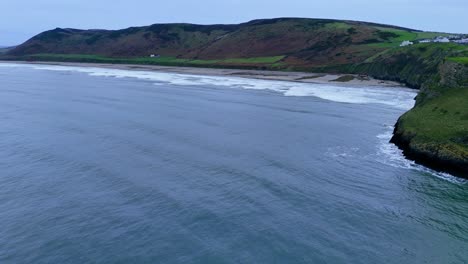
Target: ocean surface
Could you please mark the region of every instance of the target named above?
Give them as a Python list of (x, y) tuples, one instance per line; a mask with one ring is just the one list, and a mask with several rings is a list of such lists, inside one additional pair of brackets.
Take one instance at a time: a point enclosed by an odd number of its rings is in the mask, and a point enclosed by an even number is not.
[(399, 263), (468, 263), (468, 183), (451, 175), (431, 171), (404, 159), (400, 151), (388, 142), (396, 119), (414, 104), (415, 91), (402, 88), (364, 87), (343, 87), (319, 84), (311, 84), (108, 69), (0, 63), (0, 263)]

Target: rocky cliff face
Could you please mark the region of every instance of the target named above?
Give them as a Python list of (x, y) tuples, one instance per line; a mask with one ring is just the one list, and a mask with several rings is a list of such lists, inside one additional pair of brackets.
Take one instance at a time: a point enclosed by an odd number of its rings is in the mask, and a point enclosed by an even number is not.
[(407, 131), (404, 125), (404, 117), (400, 118), (395, 127), (394, 134), (390, 142), (396, 144), (399, 148), (403, 150), (404, 155), (409, 159), (414, 160), (415, 162), (438, 171), (447, 172), (460, 177), (468, 178), (468, 157), (467, 152), (454, 146), (454, 144), (437, 142), (433, 142), (421, 140), (418, 140), (418, 134)]
[(366, 73), (378, 78), (400, 81), (414, 88), (420, 89), (416, 102), (415, 107), (400, 117), (395, 127), (394, 135), (391, 141), (404, 151), (406, 157), (433, 169), (451, 173), (455, 175), (468, 178), (468, 65), (458, 58), (467, 58), (468, 47), (446, 44), (429, 45), (420, 44), (415, 46), (391, 50), (373, 58), (373, 60), (366, 63), (359, 64), (350, 70), (355, 72)]
[(406, 157), (435, 170), (448, 172), (458, 176), (468, 178), (468, 66), (447, 61), (439, 65), (437, 75), (421, 87), (421, 91), (417, 98), (416, 106), (400, 118), (395, 126), (394, 135), (391, 141), (404, 151)]

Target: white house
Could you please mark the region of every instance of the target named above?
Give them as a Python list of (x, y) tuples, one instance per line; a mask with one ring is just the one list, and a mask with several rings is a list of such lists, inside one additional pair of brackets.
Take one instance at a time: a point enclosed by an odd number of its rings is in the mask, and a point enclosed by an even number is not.
[(440, 36), (436, 38), (435, 37), (434, 42), (443, 43), (447, 43), (451, 41), (446, 37), (442, 37)]
[(455, 40), (456, 43), (463, 44), (468, 44), (468, 38), (463, 38), (465, 39)]
[(400, 45), (400, 47), (402, 47), (411, 45), (415, 44), (413, 42), (409, 41), (405, 40), (407, 41), (403, 41)]

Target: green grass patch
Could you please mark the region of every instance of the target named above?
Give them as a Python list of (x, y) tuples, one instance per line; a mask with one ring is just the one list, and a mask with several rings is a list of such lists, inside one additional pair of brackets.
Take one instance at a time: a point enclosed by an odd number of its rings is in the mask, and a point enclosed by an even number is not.
[(241, 58), (227, 59), (219, 61), (220, 62), (226, 63), (241, 64), (273, 64), (283, 59), (286, 56), (274, 56), (270, 57), (266, 57), (246, 58)]
[(468, 57), (450, 57), (448, 58), (447, 59), (447, 60), (462, 64), (467, 65), (468, 65)]
[(429, 142), (449, 143), (457, 145), (457, 148), (462, 149), (468, 153), (468, 110), (467, 106), (468, 96), (468, 89), (464, 88), (450, 89), (446, 91), (441, 95), (426, 102), (414, 108), (403, 116), (401, 123), (406, 133), (415, 134), (415, 141), (420, 143)]
[[(388, 48), (380, 52), (375, 54), (367, 59), (366, 59), (365, 63), (373, 62), (377, 57), (382, 56), (391, 56), (402, 53), (409, 54), (413, 54), (418, 56), (422, 59), (431, 59), (435, 54), (442, 53), (453, 56), (455, 53), (457, 58), (462, 57), (468, 56), (468, 47), (454, 43), (420, 43), (409, 46), (403, 47), (399, 47)], [(383, 44), (382, 47), (384, 47), (386, 43)], [(380, 44), (379, 42), (375, 44)], [(366, 45), (371, 45), (370, 43)]]
[(339, 22), (335, 22), (333, 23), (329, 23), (325, 24), (324, 28), (329, 29), (340, 29), (347, 30), (351, 28), (352, 26), (346, 23)]
[(382, 35), (388, 34), (389, 35), (394, 34), (395, 36), (388, 39), (387, 41), (378, 43), (371, 43), (366, 45), (373, 47), (386, 48), (397, 47), (404, 41), (414, 41), (426, 39), (432, 39), (439, 36), (447, 36), (451, 35), (447, 33), (429, 32), (421, 32), (411, 31), (400, 29), (396, 29), (380, 27), (375, 27), (380, 31)]
[(139, 64), (150, 65), (173, 66), (187, 66), (210, 65), (215, 64), (219, 61), (209, 60), (192, 60), (180, 58), (170, 57), (165, 57), (163, 56), (155, 58), (145, 57), (128, 58), (112, 57), (106, 57), (97, 55), (75, 54), (36, 54), (27, 56), (23, 59), (30, 60), (50, 61), (69, 62), (101, 63), (120, 64)]
[(441, 36), (445, 37), (450, 35), (452, 34), (447, 33), (429, 32), (417, 32), (417, 36), (416, 40), (431, 39), (435, 38), (439, 36)]
[(106, 57), (97, 55), (77, 54), (33, 54), (35, 55), (25, 56), (24, 59), (29, 60), (55, 61), (64, 62), (78, 62), (101, 63), (128, 64), (144, 64), (151, 65), (174, 66), (200, 66), (213, 67), (227, 65), (242, 65), (250, 66), (261, 65), (270, 66), (273, 68), (280, 68), (284, 66), (282, 62), (280, 62), (285, 56), (258, 57), (250, 58), (234, 58), (218, 60), (210, 60), (188, 59), (165, 56), (155, 58), (147, 57), (126, 58)]
[(75, 59), (79, 60), (83, 59), (84, 60), (88, 59), (105, 60), (110, 60), (113, 58), (108, 58), (96, 55), (76, 54), (33, 54), (35, 55), (31, 55), (31, 57), (38, 58), (56, 58), (71, 59)]
[(384, 55), (388, 52), (389, 52), (389, 49), (386, 49), (373, 55), (365, 60), (364, 63), (371, 63), (375, 61), (373, 60), (376, 60), (379, 56), (383, 56)]
[(414, 40), (417, 38), (418, 34), (417, 32), (410, 31), (401, 29), (389, 28), (379, 27), (375, 27), (382, 32), (392, 33), (399, 36), (396, 37), (391, 39), (392, 42), (399, 41), (401, 42), (405, 40)]
[(402, 43), (400, 42), (377, 42), (379, 43), (375, 43), (363, 44), (363, 46), (365, 46), (373, 48), (391, 48), (400, 47), (398, 46)]

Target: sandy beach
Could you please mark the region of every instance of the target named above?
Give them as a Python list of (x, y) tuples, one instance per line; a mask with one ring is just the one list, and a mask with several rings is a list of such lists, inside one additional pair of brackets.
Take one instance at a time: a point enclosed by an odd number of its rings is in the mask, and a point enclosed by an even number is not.
[(5, 63), (34, 64), (82, 67), (93, 67), (128, 70), (166, 72), (180, 74), (200, 75), (209, 76), (227, 76), (254, 79), (308, 83), (333, 84), (343, 86), (355, 86), (404, 87), (404, 85), (397, 82), (380, 80), (365, 76), (346, 74), (331, 74), (317, 73), (295, 72), (270, 71), (256, 70), (223, 69), (207, 68), (183, 67), (176, 67), (149, 65), (117, 64), (84, 63), (62, 62), (36, 62), (14, 61), (5, 61)]

